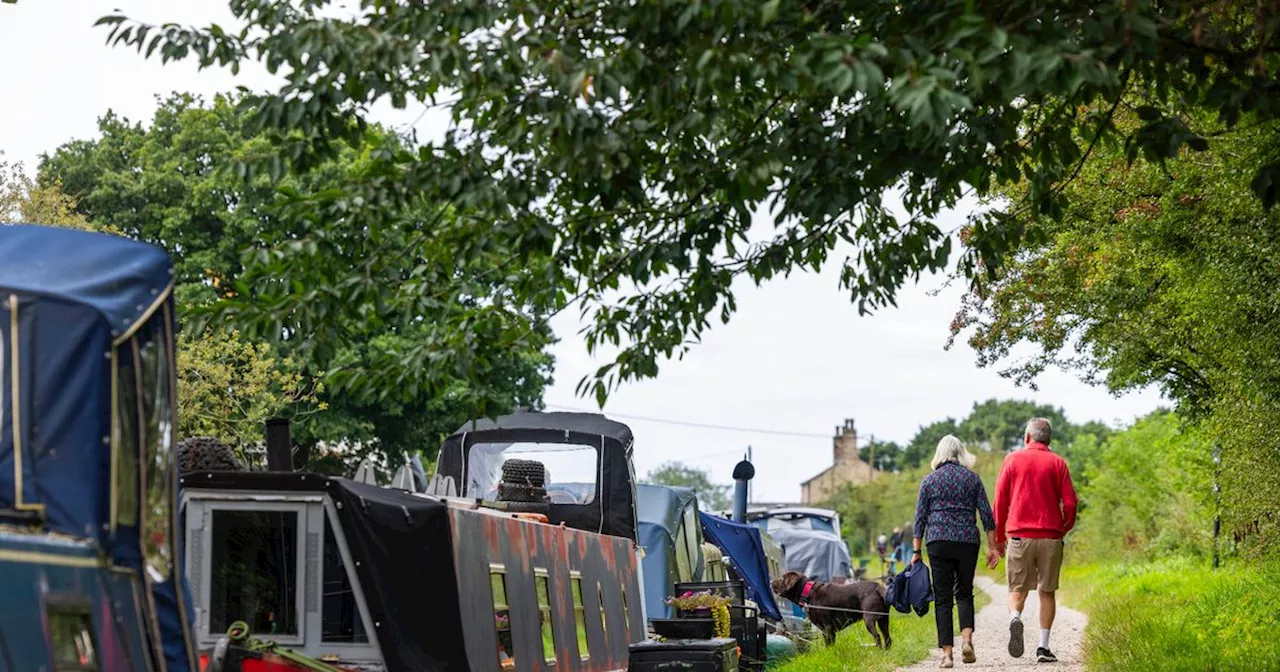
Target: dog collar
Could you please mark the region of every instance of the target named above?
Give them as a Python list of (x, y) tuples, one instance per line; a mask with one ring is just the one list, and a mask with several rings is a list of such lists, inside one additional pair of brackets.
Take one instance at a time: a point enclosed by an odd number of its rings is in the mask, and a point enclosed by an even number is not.
[(810, 595), (814, 587), (815, 583), (814, 581), (807, 581), (804, 585), (799, 600), (800, 604), (803, 605), (807, 602)]

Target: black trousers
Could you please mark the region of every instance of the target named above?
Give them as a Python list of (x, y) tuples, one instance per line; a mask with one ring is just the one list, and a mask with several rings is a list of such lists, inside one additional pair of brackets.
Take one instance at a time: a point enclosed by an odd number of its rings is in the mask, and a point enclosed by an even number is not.
[(974, 578), (979, 551), (979, 544), (947, 541), (934, 541), (927, 544), (928, 557), (932, 573), (936, 623), (939, 647), (954, 645), (953, 601), (956, 607), (961, 630), (974, 627), (975, 622), (973, 592)]

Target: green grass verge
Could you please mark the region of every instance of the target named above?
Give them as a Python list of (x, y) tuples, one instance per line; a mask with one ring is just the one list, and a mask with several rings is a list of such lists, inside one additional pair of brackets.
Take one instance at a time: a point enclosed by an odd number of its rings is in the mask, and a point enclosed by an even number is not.
[(1064, 603), (1086, 611), (1090, 618), (1084, 641), (1086, 663), (1089, 670), (1172, 671), (1260, 670), (1280, 668), (1280, 563), (1236, 565), (1213, 571), (1204, 563), (1173, 559), (1138, 565), (1090, 565), (1064, 568), (1061, 594)]
[[(822, 644), (820, 634), (816, 644), (805, 653), (776, 668), (780, 672), (802, 672), (836, 670), (858, 670), (862, 672), (892, 671), (898, 667), (914, 663), (935, 654), (937, 638), (933, 611), (921, 618), (913, 614), (900, 614), (895, 611), (891, 617), (892, 649), (887, 652), (869, 645), (873, 641), (863, 625), (855, 624), (841, 632), (833, 646), (827, 647)], [(990, 601), (989, 595), (975, 590), (975, 608), (980, 609)]]

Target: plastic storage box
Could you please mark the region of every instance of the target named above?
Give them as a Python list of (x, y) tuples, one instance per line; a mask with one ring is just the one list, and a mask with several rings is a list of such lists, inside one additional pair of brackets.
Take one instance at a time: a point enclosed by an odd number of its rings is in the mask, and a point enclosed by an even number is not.
[(632, 644), (630, 648), (629, 667), (630, 672), (738, 672), (737, 641), (730, 639), (704, 639), (700, 640), (673, 640), (661, 641), (649, 640)]

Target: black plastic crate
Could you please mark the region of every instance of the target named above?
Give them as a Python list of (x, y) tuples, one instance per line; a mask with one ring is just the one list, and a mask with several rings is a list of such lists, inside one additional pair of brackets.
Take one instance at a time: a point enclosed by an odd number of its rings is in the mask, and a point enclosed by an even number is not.
[(714, 639), (715, 628), (714, 618), (677, 618), (675, 619), (650, 619), (654, 633), (668, 639)]
[(758, 611), (752, 607), (730, 606), (730, 636), (738, 642), (741, 649), (740, 669), (753, 672), (764, 669), (765, 653), (765, 642), (760, 633)]
[(671, 640), (663, 641), (649, 640), (631, 644), (628, 669), (633, 672), (738, 672), (737, 641), (730, 639), (700, 639), (696, 640)]
[(696, 593), (709, 591), (714, 594), (729, 598), (732, 605), (743, 605), (745, 601), (745, 584), (740, 581), (726, 581), (722, 582), (698, 582), (678, 583), (674, 584), (674, 595), (678, 596), (688, 592)]

